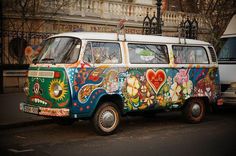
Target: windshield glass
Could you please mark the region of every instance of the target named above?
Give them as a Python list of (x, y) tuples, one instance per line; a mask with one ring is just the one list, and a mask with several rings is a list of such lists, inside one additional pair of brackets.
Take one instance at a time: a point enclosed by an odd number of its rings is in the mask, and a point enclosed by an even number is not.
[(79, 55), (80, 47), (81, 44), (79, 39), (75, 38), (65, 37), (58, 37), (56, 38), (51, 38), (45, 41), (44, 45), (39, 56), (36, 61), (38, 63), (73, 63), (77, 61)]
[(221, 39), (220, 50), (219, 55), (218, 57), (219, 61), (236, 61), (236, 37), (231, 37), (233, 38), (225, 38)]

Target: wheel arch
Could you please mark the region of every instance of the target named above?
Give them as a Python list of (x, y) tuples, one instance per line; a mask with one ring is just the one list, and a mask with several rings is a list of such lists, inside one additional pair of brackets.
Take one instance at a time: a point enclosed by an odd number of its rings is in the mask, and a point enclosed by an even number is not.
[(124, 102), (122, 96), (118, 94), (107, 94), (103, 95), (100, 97), (99, 98), (96, 106), (92, 114), (93, 115), (94, 115), (97, 109), (105, 102), (113, 102), (118, 108), (121, 115), (125, 114), (124, 113), (123, 109), (124, 107)]
[(207, 111), (209, 111), (211, 108), (210, 102), (208, 97), (206, 96), (199, 97), (195, 96), (196, 97), (191, 97), (185, 100), (184, 105), (183, 103), (183, 108), (189, 103), (187, 102), (193, 99), (199, 99), (203, 100), (204, 103)]

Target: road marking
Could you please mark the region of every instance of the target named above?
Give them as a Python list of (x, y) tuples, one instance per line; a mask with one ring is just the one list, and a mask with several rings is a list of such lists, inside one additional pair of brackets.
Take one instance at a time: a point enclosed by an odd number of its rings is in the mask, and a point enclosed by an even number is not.
[(13, 149), (9, 149), (7, 150), (15, 153), (20, 153), (31, 152), (35, 150), (33, 149), (27, 149), (21, 150)]
[(22, 136), (15, 136), (18, 138), (22, 139), (26, 139), (26, 137)]

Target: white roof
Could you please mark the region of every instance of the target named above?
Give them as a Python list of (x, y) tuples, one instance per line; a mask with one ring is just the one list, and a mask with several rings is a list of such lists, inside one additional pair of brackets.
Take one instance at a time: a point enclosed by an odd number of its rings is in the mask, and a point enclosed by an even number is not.
[[(70, 37), (74, 37), (78, 38), (82, 40), (102, 40), (117, 41), (117, 34), (115, 33), (108, 33), (90, 32), (70, 32), (66, 33), (63, 33), (52, 36), (50, 37), (60, 37), (65, 36)], [(166, 37), (162, 36), (146, 35), (130, 34), (126, 34), (126, 41), (135, 42), (145, 42), (156, 43), (160, 43), (167, 44), (165, 43), (175, 44), (179, 44), (179, 38), (175, 37)], [(186, 39), (186, 43), (189, 44), (196, 44), (207, 45), (211, 45), (207, 42), (201, 41), (200, 40)], [(122, 40), (123, 40), (124, 36), (123, 35), (119, 35), (119, 39)], [(184, 40), (185, 39), (181, 38), (181, 43), (184, 44)]]
[(222, 34), (222, 38), (233, 37), (235, 37), (236, 35), (236, 13), (231, 19), (223, 35)]

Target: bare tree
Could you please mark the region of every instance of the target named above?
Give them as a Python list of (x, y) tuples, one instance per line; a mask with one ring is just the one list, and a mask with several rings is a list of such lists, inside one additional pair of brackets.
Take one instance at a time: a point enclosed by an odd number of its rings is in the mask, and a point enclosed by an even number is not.
[[(33, 32), (41, 32), (44, 24), (48, 23), (46, 22), (51, 22), (56, 19), (62, 14), (67, 14), (68, 9), (69, 11), (70, 6), (74, 5), (79, 1), (77, 0), (2, 0), (3, 8), (3, 16), (4, 22), (3, 29), (7, 30), (8, 31), (15, 31), (17, 35), (18, 41), (19, 41), (17, 49), (21, 49), (18, 53), (18, 57), (17, 59), (19, 64), (22, 64), (24, 61), (23, 54), (23, 50), (25, 46), (25, 43), (30, 43), (30, 41), (32, 37)], [(12, 59), (8, 58), (6, 58), (10, 63)], [(5, 57), (10, 57), (10, 55), (5, 55)], [(27, 33), (27, 37), (25, 37), (26, 32)]]
[[(50, 20), (55, 19), (58, 15), (66, 13), (67, 12), (69, 7), (77, 3), (79, 1), (77, 0), (3, 0), (3, 6), (4, 10), (2, 11), (7, 12), (3, 15), (5, 19), (9, 20), (10, 26), (11, 27), (15, 30), (25, 31), (30, 32), (38, 31), (42, 26), (44, 24)], [(19, 20), (21, 24), (15, 22), (16, 19), (20, 19)]]
[(205, 23), (210, 31), (209, 33), (210, 35), (209, 41), (214, 45), (217, 46), (220, 37), (223, 33), (225, 30), (227, 25), (232, 17), (236, 12), (236, 1), (226, 0), (179, 0), (179, 4), (182, 9), (181, 11), (195, 13), (199, 14), (204, 18), (205, 22)]

